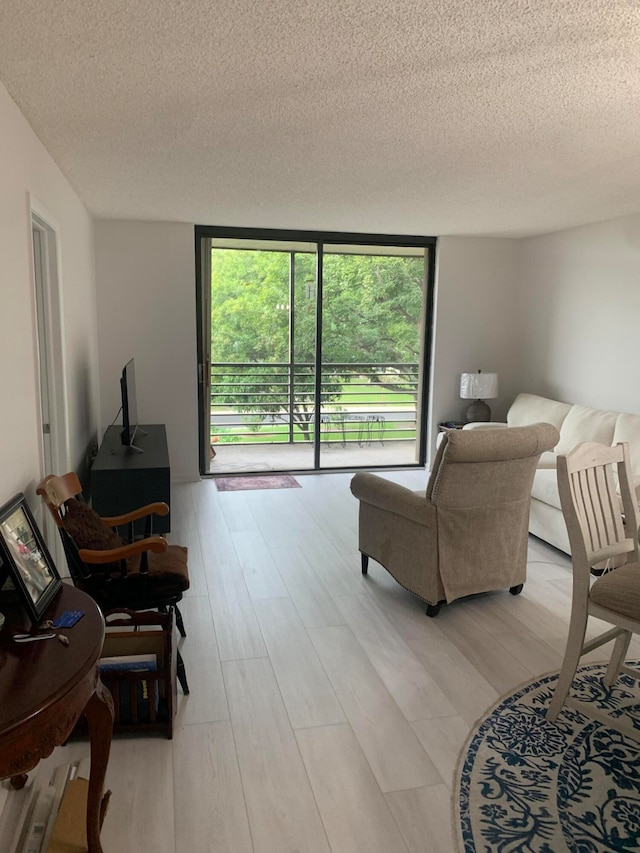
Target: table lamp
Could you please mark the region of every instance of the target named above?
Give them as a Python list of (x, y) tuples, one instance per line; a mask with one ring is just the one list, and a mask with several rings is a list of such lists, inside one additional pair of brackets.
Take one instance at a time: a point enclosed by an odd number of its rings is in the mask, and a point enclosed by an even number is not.
[(489, 372), (484, 373), (480, 369), (475, 373), (465, 373), (461, 374), (460, 391), (460, 398), (474, 400), (468, 407), (465, 415), (467, 422), (485, 422), (491, 420), (491, 410), (485, 400), (498, 397), (498, 374)]

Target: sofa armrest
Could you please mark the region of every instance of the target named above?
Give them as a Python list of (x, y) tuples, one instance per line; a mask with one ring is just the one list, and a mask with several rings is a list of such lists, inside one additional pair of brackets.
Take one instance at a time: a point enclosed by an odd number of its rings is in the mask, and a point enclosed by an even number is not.
[(350, 486), (352, 494), (360, 501), (411, 520), (425, 526), (430, 523), (436, 510), (434, 505), (426, 498), (423, 492), (417, 493), (405, 487), (371, 473), (358, 473), (352, 478)]
[(508, 424), (505, 422), (472, 422), (467, 424), (463, 428), (464, 430), (473, 429), (489, 429), (504, 428), (508, 428)]

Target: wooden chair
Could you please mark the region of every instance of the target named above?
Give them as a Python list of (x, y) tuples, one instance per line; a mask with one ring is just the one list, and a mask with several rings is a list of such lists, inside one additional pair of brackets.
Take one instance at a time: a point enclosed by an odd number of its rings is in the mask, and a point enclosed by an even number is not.
[[(71, 577), (75, 585), (91, 595), (105, 613), (113, 609), (144, 610), (156, 609), (165, 612), (169, 606), (175, 609), (177, 627), (182, 637), (186, 635), (178, 604), (189, 585), (186, 547), (169, 544), (162, 536), (154, 536), (152, 532), (153, 515), (166, 516), (170, 510), (167, 504), (161, 502), (150, 504), (118, 517), (102, 518), (82, 500), (82, 487), (74, 471), (61, 476), (48, 475), (35, 490), (43, 499), (55, 522), (61, 537)], [(185, 694), (189, 692), (184, 665), (180, 652), (176, 650), (178, 680)], [(134, 540), (134, 522), (145, 518), (146, 526), (144, 539)], [(127, 528), (127, 540), (123, 539), (118, 531)]]
[[(565, 703), (614, 728), (638, 737), (638, 732), (589, 704), (568, 694), (581, 657), (615, 638), (615, 642), (604, 679), (605, 685), (612, 686), (621, 672), (640, 679), (640, 671), (626, 666), (624, 661), (632, 634), (640, 632), (640, 559), (638, 535), (639, 513), (633, 488), (628, 443), (620, 443), (613, 447), (592, 443), (581, 443), (570, 454), (557, 456), (557, 473), (561, 503), (571, 545), (573, 572), (573, 594), (570, 627), (562, 669), (547, 714), (548, 720), (555, 720)], [(589, 615), (615, 626), (591, 640), (584, 642)], [(592, 582), (591, 567), (607, 560), (619, 565)]]

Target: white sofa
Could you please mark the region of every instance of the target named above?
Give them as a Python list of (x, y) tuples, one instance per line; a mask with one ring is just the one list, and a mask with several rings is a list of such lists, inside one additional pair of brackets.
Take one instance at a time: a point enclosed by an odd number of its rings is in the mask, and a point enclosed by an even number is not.
[(556, 472), (556, 456), (570, 451), (580, 442), (591, 441), (609, 445), (628, 441), (636, 491), (640, 503), (640, 415), (599, 410), (552, 400), (532, 394), (522, 393), (517, 397), (508, 411), (506, 425), (493, 422), (468, 424), (465, 428), (490, 428), (500, 426), (521, 426), (539, 422), (551, 423), (559, 430), (560, 439), (553, 451), (542, 454), (534, 477), (529, 524), (529, 532), (565, 552), (570, 553), (569, 541), (560, 505)]

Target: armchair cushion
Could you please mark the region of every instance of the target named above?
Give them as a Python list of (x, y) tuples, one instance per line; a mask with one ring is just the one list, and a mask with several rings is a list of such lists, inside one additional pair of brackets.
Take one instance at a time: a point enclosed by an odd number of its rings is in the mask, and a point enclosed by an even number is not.
[(64, 527), (71, 536), (79, 549), (100, 550), (109, 550), (118, 548), (123, 546), (124, 542), (117, 532), (108, 526), (96, 512), (86, 504), (74, 498), (69, 498), (65, 504), (66, 510), (63, 520)]
[[(70, 498), (65, 503), (65, 514), (63, 518), (63, 524), (66, 531), (70, 535), (78, 550), (84, 549), (101, 551), (121, 548), (125, 543), (115, 530), (109, 527), (91, 507), (75, 498)], [(120, 563), (103, 564), (95, 567), (95, 571), (108, 574), (121, 569)], [(126, 560), (127, 572), (139, 569), (140, 556), (136, 555)]]

